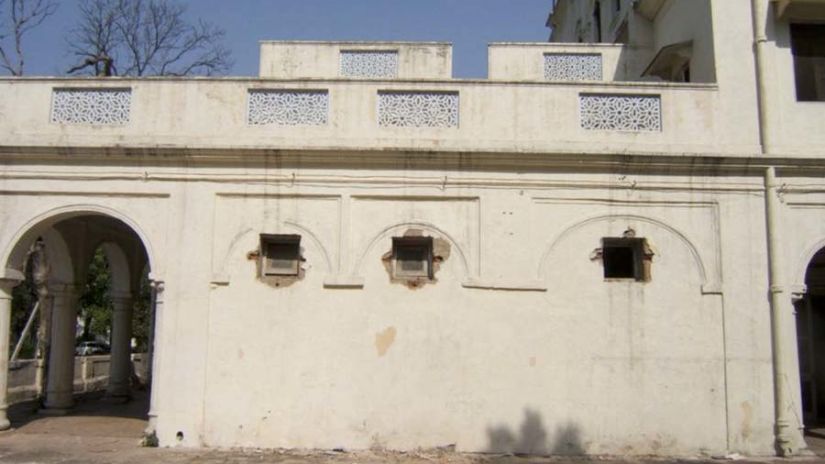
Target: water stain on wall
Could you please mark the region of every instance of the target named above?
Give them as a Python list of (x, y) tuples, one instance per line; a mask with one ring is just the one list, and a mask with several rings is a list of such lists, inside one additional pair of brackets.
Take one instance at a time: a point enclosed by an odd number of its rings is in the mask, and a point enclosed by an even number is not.
[(377, 353), (379, 357), (383, 357), (395, 341), (397, 330), (393, 327), (389, 327), (384, 330), (380, 332), (375, 335), (375, 345)]

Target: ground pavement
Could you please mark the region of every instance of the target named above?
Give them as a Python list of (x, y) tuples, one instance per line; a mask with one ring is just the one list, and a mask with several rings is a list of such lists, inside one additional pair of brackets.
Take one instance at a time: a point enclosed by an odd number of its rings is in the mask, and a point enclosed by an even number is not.
[[(436, 451), (407, 453), (362, 452), (299, 452), (242, 450), (230, 451), (165, 449), (141, 447), (140, 443), (145, 426), (146, 394), (138, 393), (134, 401), (123, 405), (115, 405), (102, 400), (98, 393), (79, 397), (77, 406), (69, 416), (45, 416), (36, 414), (34, 402), (14, 405), (8, 411), (13, 427), (10, 431), (0, 433), (0, 464), (136, 464), (140, 463), (165, 464), (222, 464), (227, 463), (330, 464), (370, 464), (374, 463), (413, 464), (449, 463), (454, 464), (483, 464), (584, 463), (595, 462), (611, 464), (677, 462), (676, 460), (573, 458), (530, 458), (514, 456), (472, 455)], [(824, 458), (813, 457), (790, 461), (775, 460), (735, 461), (729, 462), (820, 462), (825, 463), (825, 434), (809, 437), (809, 445)], [(701, 460), (682, 460), (686, 463), (701, 463)], [(726, 460), (710, 460), (706, 462), (722, 463)]]

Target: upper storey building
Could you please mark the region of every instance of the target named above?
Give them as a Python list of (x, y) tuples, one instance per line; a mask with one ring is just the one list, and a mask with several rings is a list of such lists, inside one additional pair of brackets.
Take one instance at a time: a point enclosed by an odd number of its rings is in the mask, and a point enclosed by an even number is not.
[(713, 1), (709, 0), (591, 0), (583, 1), (556, 0), (546, 23), (552, 29), (550, 40), (578, 58), (569, 58), (581, 63), (598, 55), (606, 64), (606, 80), (644, 82), (698, 83), (713, 85), (717, 106), (708, 124), (722, 131), (747, 128), (757, 140), (760, 136), (764, 154), (799, 157), (821, 157), (825, 137), (819, 128), (825, 114), (825, 6), (820, 0)]

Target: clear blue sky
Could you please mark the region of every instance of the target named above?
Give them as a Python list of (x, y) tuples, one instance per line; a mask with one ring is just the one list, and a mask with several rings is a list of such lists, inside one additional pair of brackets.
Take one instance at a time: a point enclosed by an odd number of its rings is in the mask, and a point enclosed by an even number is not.
[[(399, 40), (452, 42), (454, 46), (454, 76), (459, 77), (486, 77), (486, 46), (488, 42), (507, 41), (546, 42), (549, 31), (544, 25), (552, 0), (185, 0), (190, 17), (199, 17), (217, 24), (227, 30), (226, 44), (232, 51), (235, 64), (229, 75), (256, 75), (258, 71), (258, 40)], [(77, 0), (58, 0), (60, 5), (56, 14), (25, 38), (26, 75), (62, 75), (73, 64), (66, 52), (65, 38), (77, 18)]]

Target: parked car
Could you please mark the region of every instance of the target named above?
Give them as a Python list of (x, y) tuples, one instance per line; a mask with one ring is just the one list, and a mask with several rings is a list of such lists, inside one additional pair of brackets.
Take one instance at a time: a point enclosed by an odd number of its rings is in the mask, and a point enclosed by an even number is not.
[(76, 347), (75, 354), (78, 356), (83, 356), (103, 354), (110, 354), (110, 348), (108, 344), (102, 342), (92, 341), (85, 341), (83, 342), (79, 342)]

